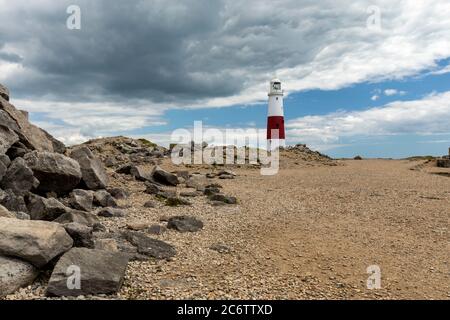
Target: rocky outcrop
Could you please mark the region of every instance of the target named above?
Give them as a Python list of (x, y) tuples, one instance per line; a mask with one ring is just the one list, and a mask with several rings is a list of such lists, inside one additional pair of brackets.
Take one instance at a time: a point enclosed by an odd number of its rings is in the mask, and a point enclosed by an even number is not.
[(1, 113), (0, 118), (0, 125), (10, 129), (12, 131), (18, 136), (18, 141), (19, 141), (30, 150), (44, 151), (60, 153), (64, 153), (65, 149), (64, 144), (54, 138), (47, 132), (30, 123), (27, 116), (21, 111), (17, 109), (5, 99), (5, 94), (0, 95), (0, 109)]
[(52, 222), (19, 220), (19, 219), (0, 218), (0, 255), (16, 257), (24, 260), (32, 264), (37, 267), (41, 267), (45, 265), (52, 259), (68, 250), (72, 247), (73, 241), (61, 225)]
[[(51, 296), (73, 296), (103, 294), (113, 294), (117, 292), (122, 285), (128, 262), (128, 258), (124, 254), (101, 250), (95, 250), (83, 248), (73, 248), (61, 257), (54, 269), (48, 284), (47, 294)], [(80, 276), (80, 282), (77, 281), (77, 276)]]
[(91, 190), (104, 189), (108, 186), (109, 180), (105, 169), (102, 163), (99, 158), (95, 157), (88, 147), (81, 147), (75, 149), (71, 152), (70, 157), (76, 160), (79, 164), (81, 169), (82, 175), (82, 179), (86, 186)]
[(34, 151), (25, 155), (24, 159), (28, 167), (32, 169), (35, 177), (40, 181), (38, 188), (39, 192), (54, 192), (58, 194), (63, 194), (71, 191), (77, 186), (81, 179), (82, 175), (80, 167), (77, 161), (58, 153), (42, 152)]
[(21, 288), (32, 284), (35, 279), (39, 275), (39, 270), (31, 264), (19, 259), (8, 257), (0, 256), (0, 298), (12, 293)]

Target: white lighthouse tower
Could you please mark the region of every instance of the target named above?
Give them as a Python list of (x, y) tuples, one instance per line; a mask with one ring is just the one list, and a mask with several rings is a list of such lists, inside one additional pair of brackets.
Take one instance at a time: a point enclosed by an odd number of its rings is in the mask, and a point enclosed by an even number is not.
[(271, 149), (278, 147), (278, 146), (283, 147), (285, 146), (285, 127), (284, 122), (283, 99), (284, 94), (282, 88), (280, 79), (274, 78), (270, 83), (268, 109), (268, 117), (267, 132), (268, 148)]

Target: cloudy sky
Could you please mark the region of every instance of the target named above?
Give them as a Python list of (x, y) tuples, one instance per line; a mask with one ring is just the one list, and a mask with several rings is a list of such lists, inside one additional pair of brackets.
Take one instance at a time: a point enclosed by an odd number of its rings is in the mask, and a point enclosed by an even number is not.
[[(0, 0), (0, 82), (10, 88), (14, 105), (31, 112), (31, 120), (68, 144), (77, 143), (94, 137), (120, 135), (149, 138), (163, 144), (169, 144), (171, 132), (178, 128), (192, 128), (194, 121), (202, 121), (206, 128), (265, 128), (268, 81), (275, 75), (282, 79), (286, 92), (285, 105), (288, 143), (306, 143), (333, 156), (401, 157), (417, 154), (444, 154), (450, 143), (450, 2), (446, 0), (395, 0), (345, 1), (341, 0), (207, 1), (194, 0), (172, 1), (164, 0), (130, 1)], [(81, 30), (69, 30), (67, 7), (77, 5), (81, 10)]]

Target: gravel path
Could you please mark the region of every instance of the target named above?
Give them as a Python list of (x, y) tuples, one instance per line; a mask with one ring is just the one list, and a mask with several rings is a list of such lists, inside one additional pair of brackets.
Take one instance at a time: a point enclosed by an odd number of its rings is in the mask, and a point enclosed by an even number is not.
[[(236, 207), (211, 207), (199, 198), (192, 208), (185, 208), (182, 212), (200, 217), (205, 223), (205, 230), (195, 234), (179, 234), (171, 230), (161, 238), (175, 245), (179, 253), (173, 262), (132, 262), (121, 295), (128, 298), (151, 299), (217, 298), (222, 299), (341, 299), (345, 298), (358, 299), (411, 299), (415, 298), (446, 299), (450, 298), (449, 283), (448, 226), (450, 209), (450, 178), (425, 172), (408, 170), (417, 163), (406, 161), (369, 160), (365, 161), (343, 161), (345, 166), (285, 169), (273, 177), (261, 177), (258, 170), (236, 170), (239, 178), (222, 182), (225, 192), (238, 197), (241, 203)], [(367, 275), (366, 268), (370, 265), (379, 265), (382, 275), (382, 289), (369, 291), (366, 286)], [(208, 248), (215, 244), (221, 244), (230, 248), (230, 253), (219, 253)], [(179, 207), (170, 210), (179, 211)]]

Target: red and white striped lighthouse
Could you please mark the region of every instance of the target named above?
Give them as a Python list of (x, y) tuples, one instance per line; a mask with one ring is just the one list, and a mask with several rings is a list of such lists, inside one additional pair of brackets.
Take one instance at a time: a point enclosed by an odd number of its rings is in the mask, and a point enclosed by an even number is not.
[(281, 85), (281, 81), (275, 77), (270, 83), (268, 109), (268, 117), (267, 134), (268, 146), (271, 150), (273, 145), (274, 147), (278, 146), (283, 147), (285, 146), (285, 127), (284, 122), (283, 99), (283, 91)]

